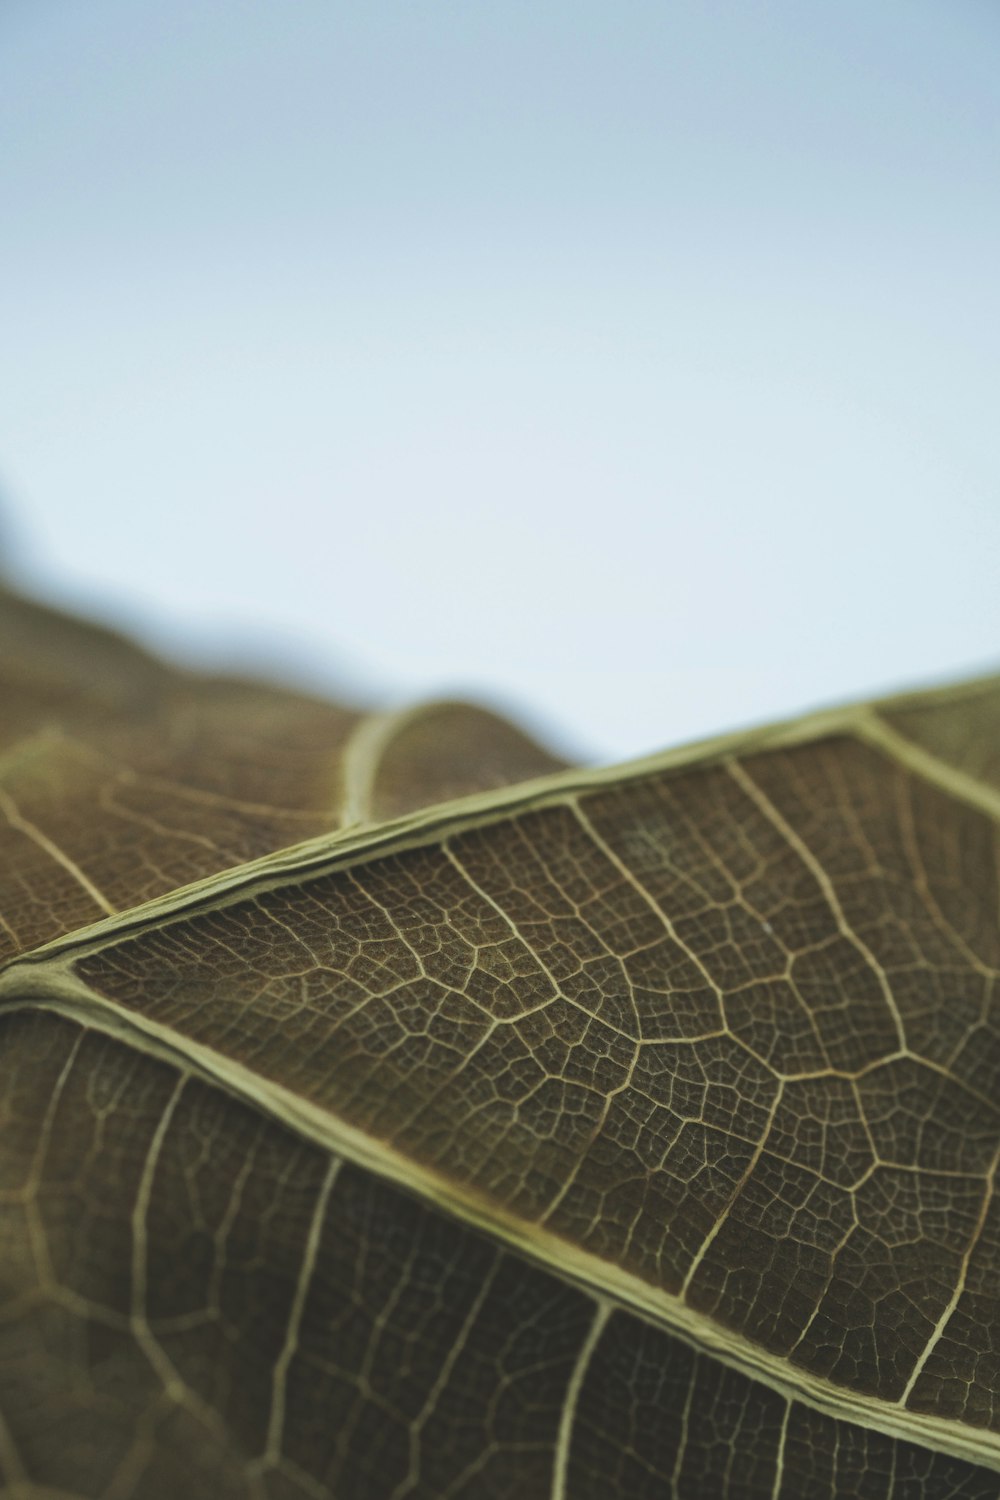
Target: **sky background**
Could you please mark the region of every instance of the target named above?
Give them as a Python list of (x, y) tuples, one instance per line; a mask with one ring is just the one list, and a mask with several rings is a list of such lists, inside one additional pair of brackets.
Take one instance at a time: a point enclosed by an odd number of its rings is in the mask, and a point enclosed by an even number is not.
[(1000, 13), (994, 0), (754, 0), (574, 0), (380, 0), (367, 4), (314, 0), (2, 0), (0, 25), (0, 521), (14, 577), (49, 598), (117, 623), (182, 661), (254, 662), (322, 689), (385, 704), (456, 694), (498, 705), (574, 756), (604, 762), (823, 704), (1000, 666)]

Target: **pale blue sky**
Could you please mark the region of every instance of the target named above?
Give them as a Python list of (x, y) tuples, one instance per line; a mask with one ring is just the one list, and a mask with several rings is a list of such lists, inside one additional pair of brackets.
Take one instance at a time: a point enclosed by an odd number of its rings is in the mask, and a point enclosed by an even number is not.
[(5, 0), (0, 18), (0, 485), (15, 564), (40, 590), (120, 622), (185, 658), (260, 655), (317, 683), (363, 685), (385, 702), (457, 692), (500, 703), (588, 758), (612, 759), (827, 702), (1000, 664), (1000, 9), (985, 0), (759, 0), (334, 4), (331, 0)]

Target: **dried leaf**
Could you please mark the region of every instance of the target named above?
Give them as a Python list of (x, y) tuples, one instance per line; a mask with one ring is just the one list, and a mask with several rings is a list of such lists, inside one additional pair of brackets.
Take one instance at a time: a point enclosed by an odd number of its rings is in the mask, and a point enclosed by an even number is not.
[(502, 719), (458, 704), (370, 719), (295, 692), (172, 671), (117, 637), (7, 595), (0, 606), (4, 708), (0, 730), (0, 1040), (0, 1472), (14, 1497), (251, 1497), (255, 1500), (658, 1500), (1000, 1497), (1000, 1058), (997, 839), (1000, 685), (993, 681), (819, 715), (604, 772), (568, 770)]

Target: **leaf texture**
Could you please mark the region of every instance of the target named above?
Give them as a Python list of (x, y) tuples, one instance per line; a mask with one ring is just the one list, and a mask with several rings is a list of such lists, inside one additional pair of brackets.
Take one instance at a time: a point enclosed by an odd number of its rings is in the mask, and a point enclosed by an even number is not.
[(369, 718), (278, 688), (182, 675), (107, 633), (7, 595), (3, 601), (0, 930), (0, 1474), (11, 1498), (202, 1496), (355, 1500), (599, 1500), (1000, 1497), (1000, 1061), (997, 836), (1000, 687), (991, 681), (823, 714), (608, 771), (572, 771), (493, 714), (456, 705)]

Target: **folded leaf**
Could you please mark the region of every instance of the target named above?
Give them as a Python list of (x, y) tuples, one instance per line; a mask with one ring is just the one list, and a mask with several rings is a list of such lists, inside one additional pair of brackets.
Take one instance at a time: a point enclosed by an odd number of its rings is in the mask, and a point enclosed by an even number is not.
[(495, 715), (456, 705), (370, 718), (280, 689), (169, 670), (118, 638), (10, 597), (3, 602), (0, 923), (7, 954), (0, 987), (0, 1469), (11, 1496), (232, 1496), (353, 1500), (884, 1497), (1000, 1497), (1000, 1058), (997, 839), (1000, 685), (985, 682), (825, 714), (604, 771), (569, 770)]

